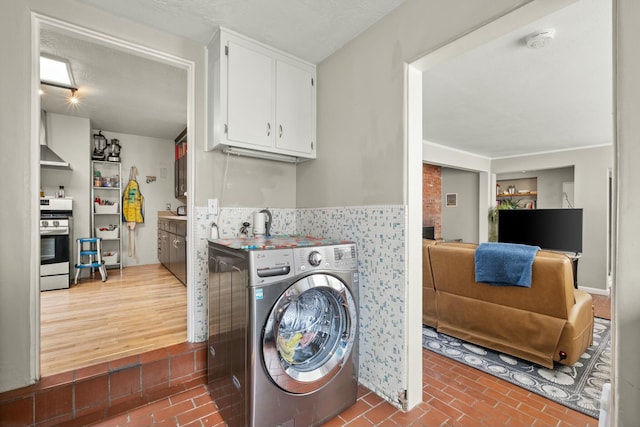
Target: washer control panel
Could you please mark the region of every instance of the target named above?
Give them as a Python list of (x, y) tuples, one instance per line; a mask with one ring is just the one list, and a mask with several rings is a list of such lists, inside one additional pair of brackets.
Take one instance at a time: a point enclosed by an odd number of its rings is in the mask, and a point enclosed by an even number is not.
[(329, 269), (347, 271), (357, 269), (357, 257), (355, 244), (341, 244), (341, 245), (307, 247), (294, 248), (294, 264), (296, 273), (324, 269)]

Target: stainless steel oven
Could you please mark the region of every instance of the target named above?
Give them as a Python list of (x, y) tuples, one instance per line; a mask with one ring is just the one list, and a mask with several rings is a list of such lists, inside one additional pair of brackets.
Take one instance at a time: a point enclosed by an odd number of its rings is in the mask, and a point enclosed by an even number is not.
[(40, 257), (40, 291), (69, 288), (72, 262), (72, 199), (52, 199), (44, 198), (40, 200), (41, 213), (40, 218), (40, 238), (41, 242)]

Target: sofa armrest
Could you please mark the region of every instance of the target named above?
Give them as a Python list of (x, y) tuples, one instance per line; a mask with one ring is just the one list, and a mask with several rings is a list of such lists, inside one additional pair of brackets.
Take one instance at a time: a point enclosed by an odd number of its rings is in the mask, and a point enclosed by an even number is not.
[[(564, 364), (571, 365), (577, 361), (588, 347), (593, 344), (593, 332), (594, 322), (593, 301), (591, 295), (586, 292), (579, 290), (574, 290), (575, 303), (572, 307), (569, 313), (566, 325), (560, 337), (556, 351), (554, 356), (554, 360)], [(566, 359), (561, 360), (559, 355), (561, 351), (566, 355)]]

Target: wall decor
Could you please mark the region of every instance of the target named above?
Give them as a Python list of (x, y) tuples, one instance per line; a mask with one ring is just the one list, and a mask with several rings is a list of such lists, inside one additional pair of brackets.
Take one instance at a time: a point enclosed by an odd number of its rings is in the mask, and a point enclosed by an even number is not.
[(446, 207), (456, 207), (457, 205), (457, 193), (447, 193), (446, 196)]

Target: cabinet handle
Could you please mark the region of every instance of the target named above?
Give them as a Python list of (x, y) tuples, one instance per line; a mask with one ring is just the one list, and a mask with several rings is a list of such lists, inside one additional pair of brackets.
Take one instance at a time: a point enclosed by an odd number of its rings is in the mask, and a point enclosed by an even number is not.
[(270, 123), (267, 123), (267, 136), (270, 136), (271, 130), (271, 128)]
[(283, 133), (283, 129), (282, 125), (279, 125), (279, 137), (282, 138)]

